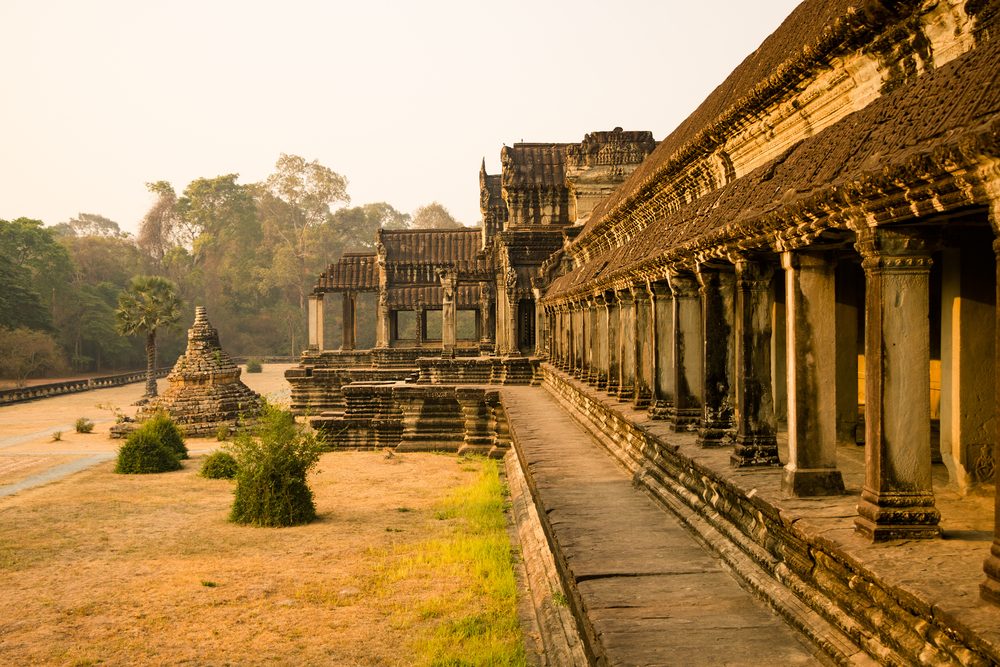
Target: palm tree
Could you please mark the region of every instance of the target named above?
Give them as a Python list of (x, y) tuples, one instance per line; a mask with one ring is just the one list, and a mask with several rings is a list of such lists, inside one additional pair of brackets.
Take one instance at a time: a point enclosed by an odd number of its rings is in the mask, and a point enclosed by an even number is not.
[(180, 315), (180, 300), (177, 294), (177, 286), (170, 280), (157, 276), (137, 276), (132, 279), (128, 288), (119, 295), (116, 313), (118, 331), (123, 335), (136, 335), (146, 332), (146, 356), (147, 366), (145, 399), (157, 396), (155, 372), (156, 362), (156, 344), (155, 340), (157, 329), (177, 323)]

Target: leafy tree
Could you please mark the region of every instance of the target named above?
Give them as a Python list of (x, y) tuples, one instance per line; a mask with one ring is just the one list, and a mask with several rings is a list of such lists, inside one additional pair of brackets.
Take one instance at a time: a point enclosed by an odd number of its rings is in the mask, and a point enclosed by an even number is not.
[(436, 201), (416, 209), (412, 219), (412, 227), (416, 229), (460, 229), (464, 227), (461, 223), (454, 219), (445, 207)]
[(79, 213), (75, 218), (71, 218), (66, 224), (68, 228), (75, 236), (86, 237), (98, 237), (124, 239), (128, 237), (127, 233), (123, 232), (117, 223), (101, 215), (88, 213)]
[[(20, 293), (15, 299), (24, 305), (39, 302), (48, 314), (38, 312), (22, 315), (14, 319), (3, 319), (4, 324), (11, 325), (19, 319), (28, 323), (42, 321), (48, 322), (57, 297), (69, 280), (71, 263), (65, 248), (59, 244), (53, 231), (45, 227), (40, 220), (19, 218), (12, 221), (0, 220), (0, 263), (3, 279), (12, 281), (13, 289)], [(32, 292), (38, 297), (31, 296), (28, 292)]]
[(274, 253), (281, 256), (286, 273), (282, 281), (295, 286), (301, 313), (305, 312), (306, 297), (313, 278), (309, 259), (314, 256), (310, 243), (314, 231), (327, 221), (331, 213), (331, 205), (350, 202), (347, 192), (347, 179), (316, 161), (308, 162), (300, 156), (281, 154), (275, 165), (275, 172), (267, 178), (260, 192), (259, 203), (267, 230), (280, 245)]
[(159, 266), (163, 257), (174, 243), (180, 226), (180, 221), (177, 209), (177, 196), (171, 184), (166, 181), (158, 181), (146, 184), (148, 190), (156, 196), (155, 201), (140, 223), (137, 243), (140, 249), (153, 260), (155, 266)]
[(0, 326), (0, 376), (14, 379), (17, 386), (23, 386), (27, 378), (36, 373), (59, 371), (65, 366), (61, 350), (53, 337), (48, 333), (23, 327), (13, 329)]
[(118, 308), (116, 312), (119, 333), (126, 335), (146, 334), (146, 358), (147, 372), (145, 397), (155, 397), (157, 393), (155, 374), (156, 362), (156, 334), (158, 329), (175, 324), (179, 318), (180, 301), (177, 295), (177, 287), (173, 282), (158, 276), (138, 276), (133, 278), (128, 288), (119, 295)]
[(343, 252), (370, 248), (374, 247), (376, 233), (379, 228), (390, 229), (405, 229), (410, 225), (411, 215), (400, 212), (386, 202), (376, 202), (357, 207), (341, 208), (334, 212), (327, 223), (318, 233), (322, 246), (326, 249), (325, 258), (328, 262)]

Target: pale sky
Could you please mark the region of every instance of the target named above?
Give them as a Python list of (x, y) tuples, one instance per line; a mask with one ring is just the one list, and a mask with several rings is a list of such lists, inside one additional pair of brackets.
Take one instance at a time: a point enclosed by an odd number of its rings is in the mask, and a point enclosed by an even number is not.
[(521, 141), (580, 141), (587, 131), (650, 129), (658, 141), (667, 135), (799, 4), (794, 0), (675, 0), (448, 2), (218, 1), (90, 1), (0, 0), (0, 218), (33, 217), (55, 225), (81, 212), (102, 214), (132, 232), (153, 200), (144, 183), (168, 179), (180, 193), (192, 179), (236, 172), (244, 184), (266, 178), (281, 151), (317, 160), (348, 178), (352, 205), (385, 200), (404, 213), (437, 199), (465, 224), (478, 225), (478, 168), (484, 156), (489, 173), (498, 173), (500, 146)]

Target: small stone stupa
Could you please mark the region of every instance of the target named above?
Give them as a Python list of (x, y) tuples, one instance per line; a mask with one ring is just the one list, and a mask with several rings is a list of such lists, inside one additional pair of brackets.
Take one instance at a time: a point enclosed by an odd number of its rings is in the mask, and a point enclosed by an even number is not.
[(140, 422), (157, 410), (165, 410), (187, 436), (197, 437), (216, 434), (222, 425), (233, 429), (248, 418), (256, 417), (260, 410), (261, 398), (240, 380), (241, 370), (221, 348), (217, 330), (209, 323), (204, 306), (196, 306), (194, 324), (188, 331), (188, 341), (185, 353), (181, 355), (167, 377), (168, 387), (162, 395), (142, 408), (137, 416)]

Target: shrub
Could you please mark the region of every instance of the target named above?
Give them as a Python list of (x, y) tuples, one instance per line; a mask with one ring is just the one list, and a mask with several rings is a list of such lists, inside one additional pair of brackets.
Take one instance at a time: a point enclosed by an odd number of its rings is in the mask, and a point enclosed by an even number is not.
[(91, 433), (95, 427), (94, 422), (84, 417), (76, 419), (75, 425), (75, 429), (77, 433)]
[(231, 431), (229, 425), (223, 424), (217, 428), (216, 433), (216, 437), (217, 441), (224, 441), (228, 439), (230, 435)]
[(144, 474), (164, 472), (180, 469), (181, 465), (176, 453), (164, 444), (147, 428), (141, 427), (129, 435), (126, 441), (119, 450), (115, 469), (115, 473), (130, 474)]
[(246, 362), (246, 373), (262, 373), (262, 365), (260, 361), (255, 358), (248, 358)]
[(162, 411), (158, 411), (151, 418), (144, 422), (140, 428), (146, 430), (165, 446), (174, 452), (178, 459), (188, 459), (189, 455), (180, 430), (168, 415)]
[(264, 526), (291, 526), (311, 522), (316, 516), (312, 493), (306, 482), (307, 473), (318, 463), (320, 448), (315, 437), (304, 432), (295, 422), (292, 414), (270, 405), (265, 405), (257, 424), (250, 432), (241, 432), (234, 440), (232, 447), (238, 465), (235, 493), (230, 520), (236, 523)]
[(223, 451), (216, 451), (208, 456), (205, 460), (200, 471), (200, 476), (210, 479), (232, 479), (236, 476), (238, 468), (237, 461), (230, 453)]
[(51, 440), (54, 442), (61, 441), (62, 439), (62, 431), (55, 431), (51, 433)]

